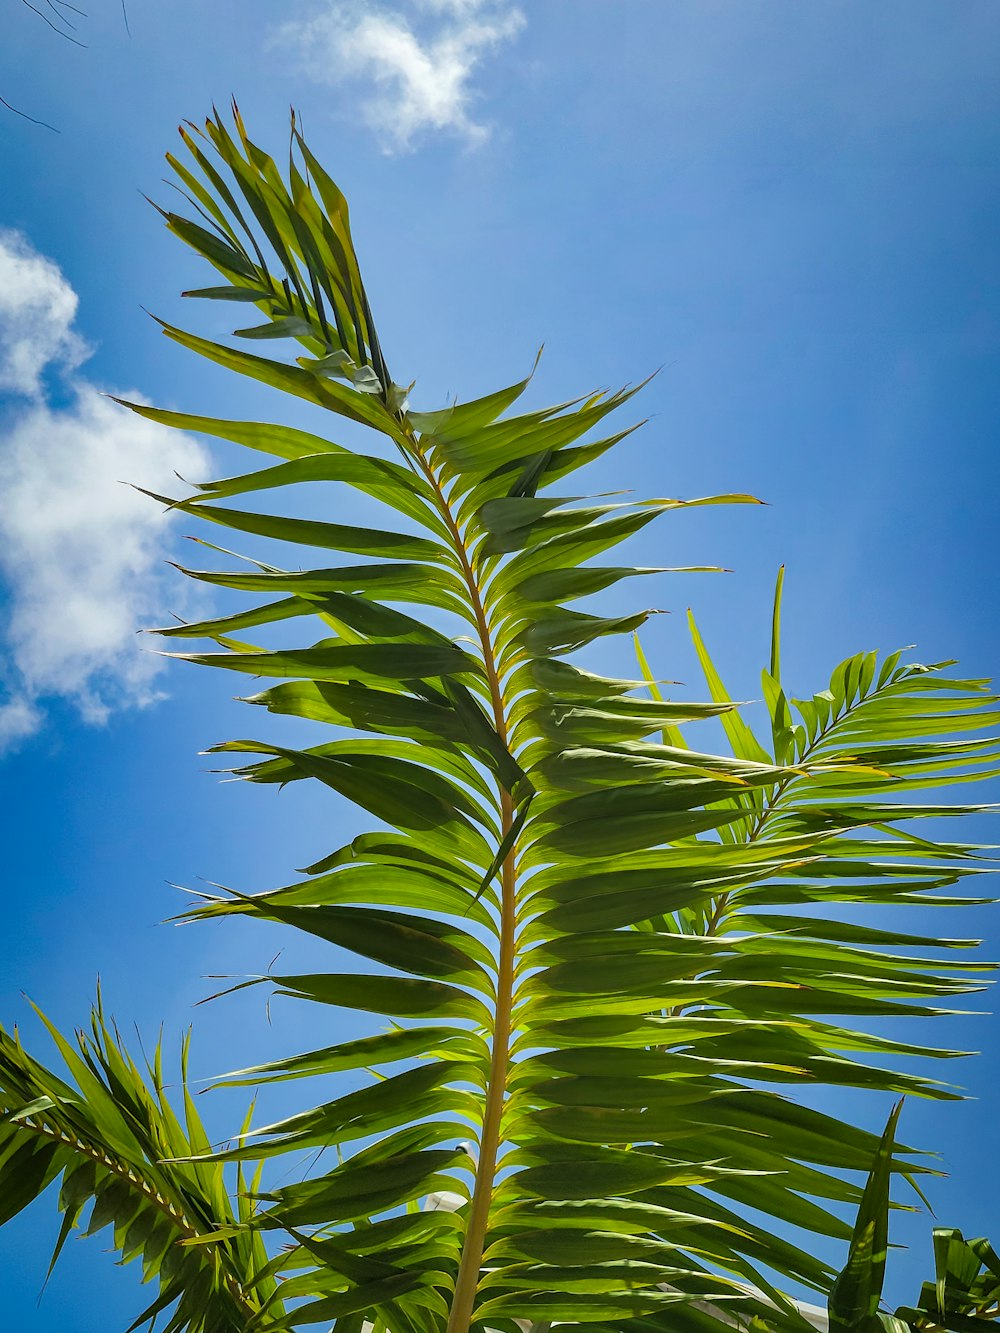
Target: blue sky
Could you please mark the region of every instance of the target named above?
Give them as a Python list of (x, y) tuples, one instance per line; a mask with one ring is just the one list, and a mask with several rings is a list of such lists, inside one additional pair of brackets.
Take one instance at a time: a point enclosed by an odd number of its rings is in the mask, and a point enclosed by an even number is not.
[[(282, 5), (129, 2), (130, 37), (117, 0), (94, 0), (72, 44), (11, 3), (0, 50), (0, 96), (60, 132), (2, 113), (0, 127), (0, 779), (7, 832), (0, 1022), (27, 1021), (23, 990), (65, 1026), (84, 1019), (98, 972), (113, 1012), (174, 1043), (193, 1017), (199, 1075), (307, 1045), (317, 1034), (291, 1002), (275, 1004), (268, 1028), (259, 997), (191, 1009), (209, 988), (203, 974), (262, 972), (281, 941), (253, 924), (181, 929), (159, 925), (198, 877), (262, 890), (346, 839), (358, 825), (352, 813), (317, 794), (220, 784), (196, 755), (208, 743), (247, 732), (229, 681), (141, 656), (134, 629), (191, 609), (191, 595), (161, 562), (181, 553), (182, 524), (166, 524), (116, 484), (245, 466), (218, 446), (139, 432), (94, 394), (100, 388), (141, 394), (158, 404), (224, 416), (282, 413), (284, 406), (165, 342), (142, 310), (213, 328), (176, 295), (205, 277), (140, 197), (169, 198), (161, 165), (180, 118), (198, 119), (235, 92), (256, 140), (281, 152), (294, 101), (314, 149), (350, 195), (357, 238), (391, 367), (426, 407), (512, 382), (546, 349), (531, 395), (550, 402), (664, 369), (642, 395), (649, 424), (593, 475), (592, 487), (682, 496), (752, 490), (768, 508), (693, 511), (648, 530), (632, 547), (637, 564), (724, 564), (732, 575), (664, 580), (650, 596), (664, 609), (644, 638), (660, 673), (696, 682), (681, 612), (692, 604), (736, 695), (757, 697), (775, 569), (786, 562), (786, 668), (798, 693), (818, 688), (848, 652), (914, 643), (923, 661), (957, 656), (969, 674), (988, 675), (1000, 659), (995, 583), (1000, 327), (1000, 84), (995, 77), (1000, 15), (994, 0), (650, 0), (352, 4), (307, 0)], [(135, 1282), (99, 1254), (100, 1240), (74, 1244), (35, 1308), (56, 1225), (43, 1203), (3, 1232), (0, 1261), (6, 1320), (27, 1333), (108, 1333), (135, 1313)], [(932, 1194), (940, 1220), (975, 1234), (1000, 1232), (994, 1138), (1000, 1024), (956, 1019), (946, 1039), (984, 1053), (962, 1076), (977, 1099), (956, 1107), (908, 1106), (905, 1137), (944, 1152), (949, 1176)], [(904, 1220), (891, 1296), (909, 1299), (929, 1269), (929, 1218)], [(1000, 937), (993, 915), (971, 910), (946, 932)], [(236, 1113), (226, 1102), (214, 1113), (221, 1135)]]

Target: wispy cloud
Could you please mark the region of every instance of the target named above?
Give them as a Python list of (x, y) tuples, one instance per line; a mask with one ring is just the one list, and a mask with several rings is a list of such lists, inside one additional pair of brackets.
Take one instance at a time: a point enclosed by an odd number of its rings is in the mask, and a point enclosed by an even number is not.
[[(189, 476), (205, 472), (208, 459), (201, 445), (191, 437), (144, 420), (106, 398), (77, 371), (88, 350), (73, 328), (78, 296), (54, 263), (35, 252), (23, 235), (0, 231), (0, 388), (8, 394), (0, 409), (0, 597), (3, 607), (0, 653), (0, 752), (42, 727), (47, 699), (68, 699), (87, 722), (100, 723), (115, 709), (142, 706), (159, 697), (154, 679), (161, 660), (141, 648), (134, 631), (178, 597), (175, 581), (165, 590), (162, 560), (167, 516), (122, 481), (135, 481), (154, 489), (170, 489), (175, 470)], [(60, 375), (58, 403), (46, 393), (46, 375)]]
[(404, 8), (374, 5), (363, 0), (326, 0), (320, 13), (284, 25), (277, 36), (298, 50), (309, 73), (318, 80), (330, 82), (367, 82), (375, 88), (362, 104), (363, 115), (388, 151), (407, 151), (425, 132), (448, 131), (473, 144), (489, 137), (489, 125), (472, 117), (476, 94), (472, 79), (485, 57), (516, 36), (525, 23), (523, 12), (504, 0), (414, 0)]

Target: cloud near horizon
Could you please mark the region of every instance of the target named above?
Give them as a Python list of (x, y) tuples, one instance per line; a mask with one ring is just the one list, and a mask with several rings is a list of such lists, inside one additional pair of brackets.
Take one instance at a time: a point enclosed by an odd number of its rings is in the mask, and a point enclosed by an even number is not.
[[(193, 437), (144, 420), (103, 396), (92, 382), (75, 373), (89, 351), (73, 327), (78, 296), (54, 262), (37, 253), (23, 235), (0, 229), (0, 551), (0, 755), (44, 725), (46, 700), (68, 700), (86, 722), (100, 724), (118, 709), (144, 706), (161, 697), (154, 680), (162, 660), (141, 647), (135, 630), (162, 612), (167, 598), (162, 559), (169, 516), (122, 481), (133, 481), (161, 491), (176, 483), (175, 471), (194, 476), (207, 470), (208, 454)], [(57, 402), (46, 386), (46, 372), (60, 376), (61, 390)], [(178, 601), (176, 581), (170, 580), (169, 602)]]
[(505, 0), (414, 0), (405, 8), (374, 5), (362, 0), (325, 0), (320, 12), (285, 24), (277, 31), (277, 41), (297, 49), (310, 76), (325, 83), (369, 82), (375, 89), (362, 104), (363, 114), (387, 151), (410, 151), (416, 138), (433, 131), (451, 132), (472, 145), (487, 140), (491, 128), (471, 115), (476, 96), (471, 82), (484, 57), (515, 37), (526, 23), (522, 11)]

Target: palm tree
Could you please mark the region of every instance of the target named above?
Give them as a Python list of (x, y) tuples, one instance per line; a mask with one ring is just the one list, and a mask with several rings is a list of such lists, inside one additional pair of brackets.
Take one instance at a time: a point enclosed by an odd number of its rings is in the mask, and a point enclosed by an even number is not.
[[(219, 420), (129, 404), (142, 417), (229, 440), (269, 457), (263, 469), (202, 485), (189, 498), (154, 497), (204, 521), (275, 543), (275, 557), (185, 572), (201, 582), (263, 597), (246, 611), (162, 632), (210, 644), (183, 659), (264, 679), (254, 709), (304, 720), (313, 744), (240, 739), (215, 748), (245, 757), (233, 771), (250, 782), (317, 781), (354, 801), (380, 825), (328, 854), (292, 884), (263, 894), (205, 893), (191, 917), (240, 914), (307, 932), (381, 966), (376, 975), (329, 972), (258, 979), (278, 994), (374, 1016), (371, 1035), (229, 1075), (237, 1086), (368, 1069), (367, 1085), (273, 1125), (244, 1124), (227, 1147), (212, 1149), (186, 1095), (179, 1114), (165, 1097), (159, 1052), (142, 1071), (98, 1011), (76, 1048), (53, 1031), (69, 1073), (58, 1078), (4, 1035), (0, 1068), (2, 1221), (60, 1177), (61, 1243), (92, 1201), (87, 1231), (113, 1224), (116, 1247), (160, 1284), (144, 1319), (170, 1307), (168, 1333), (267, 1330), (322, 1323), (350, 1332), (451, 1333), (561, 1322), (648, 1333), (752, 1327), (785, 1331), (813, 1327), (789, 1290), (830, 1294), (836, 1274), (815, 1252), (817, 1237), (851, 1240), (843, 1210), (865, 1203), (852, 1171), (916, 1178), (931, 1169), (862, 1128), (805, 1104), (798, 1090), (843, 1086), (948, 1100), (954, 1089), (899, 1062), (957, 1054), (906, 1036), (902, 1019), (940, 1013), (983, 969), (958, 941), (863, 925), (855, 907), (971, 901), (951, 889), (984, 869), (977, 846), (938, 837), (939, 821), (981, 808), (928, 802), (926, 790), (980, 777), (1000, 747), (980, 734), (1000, 716), (984, 682), (869, 652), (847, 658), (812, 698), (792, 700), (782, 680), (779, 576), (764, 685), (769, 733), (758, 737), (728, 694), (692, 621), (708, 699), (664, 699), (640, 652), (640, 679), (601, 677), (565, 659), (601, 637), (634, 633), (648, 613), (600, 614), (570, 605), (634, 577), (670, 572), (592, 562), (662, 515), (686, 505), (753, 502), (748, 495), (617, 503), (568, 497), (559, 483), (614, 447), (632, 429), (597, 430), (636, 388), (518, 412), (528, 381), (436, 411), (417, 412), (389, 371), (362, 282), (344, 199), (294, 127), (287, 179), (247, 135), (236, 108), (234, 133), (219, 116), (181, 131), (188, 159), (169, 158), (197, 216), (163, 213), (169, 229), (218, 270), (219, 284), (186, 295), (256, 306), (263, 321), (235, 332), (244, 341), (292, 346), (295, 358), (275, 359), (162, 325), (179, 345), (365, 428), (371, 454), (285, 425)], [(220, 504), (297, 485), (354, 487), (386, 508), (386, 530)], [(270, 1158), (335, 1147), (339, 1163), (290, 1185), (269, 1175)], [(697, 743), (699, 723), (719, 719), (729, 751)], [(310, 568), (279, 554), (283, 543), (310, 549)]]

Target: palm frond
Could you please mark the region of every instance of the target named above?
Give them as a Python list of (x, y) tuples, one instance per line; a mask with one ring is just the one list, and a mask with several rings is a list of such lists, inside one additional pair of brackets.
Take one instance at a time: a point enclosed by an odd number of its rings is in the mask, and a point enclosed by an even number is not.
[[(243, 556), (237, 568), (187, 570), (201, 582), (262, 596), (261, 604), (165, 633), (209, 645), (176, 657), (262, 679), (249, 704), (304, 723), (301, 746), (247, 736), (212, 748), (242, 756), (234, 775), (253, 782), (317, 781), (363, 808), (380, 826), (324, 853), (293, 882), (261, 893), (205, 892), (191, 916), (244, 915), (284, 924), (350, 951), (380, 970), (264, 977), (278, 994), (389, 1019), (386, 1030), (230, 1075), (232, 1084), (369, 1070), (360, 1089), (243, 1134), (223, 1153), (194, 1141), (168, 1154), (198, 1182), (230, 1162), (335, 1146), (339, 1164), (298, 1183), (252, 1190), (254, 1209), (219, 1247), (268, 1243), (269, 1260), (254, 1272), (246, 1332), (332, 1321), (349, 1332), (452, 1333), (553, 1321), (648, 1333), (732, 1328), (735, 1321), (789, 1332), (809, 1325), (785, 1289), (799, 1283), (827, 1295), (836, 1272), (816, 1254), (817, 1237), (850, 1240), (840, 1209), (864, 1197), (849, 1173), (868, 1171), (880, 1138), (794, 1095), (827, 1084), (948, 1099), (953, 1089), (895, 1066), (898, 1056), (956, 1054), (872, 1032), (870, 1020), (947, 1012), (979, 976), (960, 941), (933, 941), (855, 921), (850, 905), (963, 901), (946, 891), (985, 869), (978, 847), (939, 839), (936, 821), (981, 807), (917, 803), (920, 792), (992, 772), (998, 742), (977, 738), (1000, 714), (983, 684), (868, 654), (849, 659), (813, 699), (792, 701), (781, 687), (780, 586), (764, 683), (770, 737), (759, 739), (694, 631), (709, 698), (691, 702), (647, 695), (646, 681), (600, 676), (564, 659), (607, 635), (634, 634), (650, 612), (616, 605), (614, 615), (576, 608), (577, 600), (658, 571), (592, 563), (658, 518), (692, 505), (753, 502), (747, 494), (620, 503), (563, 492), (562, 483), (629, 434), (604, 424), (635, 387), (517, 412), (530, 378), (474, 401), (420, 413), (388, 371), (354, 250), (345, 200), (293, 128), (288, 177), (250, 140), (237, 111), (233, 133), (220, 116), (183, 132), (188, 160), (170, 159), (198, 218), (165, 212), (168, 227), (214, 267), (222, 283), (189, 295), (256, 305), (262, 319), (234, 336), (292, 354), (267, 357), (164, 325), (172, 341), (331, 414), (366, 439), (363, 451), (301, 429), (130, 406), (149, 419), (216, 436), (269, 456), (267, 465), (164, 503), (275, 547), (266, 564)], [(264, 509), (299, 484), (352, 488), (383, 508), (378, 527)], [(715, 755), (692, 727), (719, 719), (732, 753)], [(915, 1177), (932, 1169), (897, 1145), (886, 1170)], [(447, 1197), (450, 1208), (420, 1208), (430, 1196)]]
[(145, 1071), (132, 1059), (97, 1001), (88, 1032), (79, 1031), (71, 1043), (41, 1014), (66, 1068), (66, 1076), (56, 1074), (25, 1051), (17, 1033), (0, 1032), (0, 1223), (8, 1220), (59, 1180), (58, 1208), (63, 1219), (50, 1266), (50, 1273), (68, 1237), (80, 1227), (87, 1237), (113, 1227), (113, 1245), (123, 1263), (139, 1260), (145, 1282), (157, 1282), (157, 1295), (132, 1325), (152, 1324), (158, 1314), (166, 1312), (165, 1333), (236, 1333), (257, 1317), (264, 1302), (278, 1301), (274, 1279), (260, 1276), (269, 1261), (260, 1236), (253, 1227), (247, 1181), (240, 1167), (235, 1200), (226, 1187), (222, 1166), (201, 1160), (178, 1166), (172, 1160), (207, 1153), (211, 1145), (187, 1087), (187, 1041), (181, 1053), (182, 1112), (178, 1116), (167, 1097), (159, 1041)]
[[(216, 118), (205, 131), (239, 186), (226, 194), (214, 174), (202, 183), (225, 220), (215, 241), (172, 213), (167, 224), (220, 270), (231, 294), (255, 301), (269, 322), (242, 335), (296, 340), (305, 352), (292, 363), (262, 359), (168, 329), (180, 344), (379, 432), (403, 463), (345, 454), (330, 442), (273, 427), (214, 422), (211, 431), (289, 460), (265, 471), (209, 485), (180, 507), (235, 530), (366, 557), (355, 567), (235, 576), (281, 598), (226, 624), (184, 627), (221, 647), (187, 659), (279, 681), (251, 698), (258, 707), (381, 738), (336, 740), (298, 750), (250, 739), (219, 746), (252, 756), (235, 773), (255, 782), (319, 779), (388, 826), (328, 855), (302, 880), (256, 896), (222, 895), (194, 914), (244, 913), (289, 924), (393, 970), (389, 975), (272, 976), (279, 993), (422, 1023), (403, 1045), (396, 1030), (370, 1038), (363, 1058), (408, 1059), (401, 1073), (262, 1131), (230, 1155), (366, 1142), (328, 1175), (268, 1195), (265, 1226), (318, 1229), (313, 1270), (296, 1276), (294, 1323), (364, 1312), (387, 1325), (464, 1330), (472, 1320), (705, 1321), (706, 1299), (797, 1326), (801, 1319), (767, 1274), (826, 1290), (834, 1274), (786, 1229), (847, 1239), (836, 1205), (861, 1197), (843, 1171), (866, 1171), (878, 1138), (778, 1093), (773, 1085), (845, 1084), (946, 1098), (954, 1093), (924, 1076), (873, 1067), (869, 1058), (899, 1049), (859, 1028), (869, 1016), (927, 1014), (971, 988), (964, 966), (896, 953), (877, 933), (771, 909), (848, 898), (911, 902), (977, 868), (973, 851), (881, 832), (943, 809), (901, 803), (897, 792), (994, 751), (941, 749), (940, 731), (989, 724), (997, 701), (935, 672), (858, 658), (836, 671), (829, 696), (801, 703), (798, 731), (780, 686), (780, 597), (776, 597), (767, 690), (773, 744), (758, 741), (698, 644), (711, 698), (703, 704), (642, 699), (632, 682), (596, 677), (561, 659), (605, 635), (634, 632), (647, 612), (597, 616), (566, 605), (637, 572), (589, 563), (682, 502), (670, 498), (620, 506), (548, 491), (624, 436), (589, 437), (633, 389), (510, 416), (527, 383), (436, 413), (415, 414), (386, 370), (339, 195), (295, 134), (305, 165), (284, 185), (270, 158)], [(358, 485), (394, 512), (402, 528), (379, 531), (233, 510), (214, 501), (307, 479)], [(454, 1221), (420, 1225), (414, 1256), (393, 1247), (391, 1269), (356, 1271), (342, 1258), (358, 1226), (396, 1227), (394, 1213), (436, 1189), (469, 1199)], [(317, 616), (325, 636), (308, 648), (251, 648), (225, 641), (230, 628)], [(679, 728), (719, 716), (734, 750), (729, 758), (690, 748)], [(343, 1066), (352, 1054), (334, 1047), (269, 1069), (269, 1077)], [(453, 614), (464, 643), (386, 604), (401, 601)], [(247, 248), (235, 193), (245, 198), (263, 236)], [(895, 1170), (922, 1171), (901, 1148)], [(687, 503), (747, 502), (735, 495)]]

